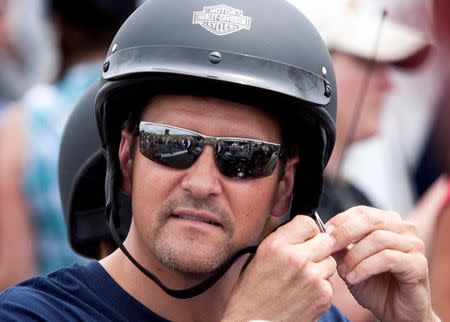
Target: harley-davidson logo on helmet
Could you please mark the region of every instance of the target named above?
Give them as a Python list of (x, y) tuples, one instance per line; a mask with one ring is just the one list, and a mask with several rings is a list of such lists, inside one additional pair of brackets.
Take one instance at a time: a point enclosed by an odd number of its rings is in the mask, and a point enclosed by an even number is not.
[(243, 15), (243, 11), (222, 4), (222, 5), (204, 7), (202, 11), (195, 11), (193, 14), (193, 18), (192, 23), (200, 25), (208, 31), (220, 36), (225, 35), (244, 29), (250, 30), (251, 22), (251, 17)]

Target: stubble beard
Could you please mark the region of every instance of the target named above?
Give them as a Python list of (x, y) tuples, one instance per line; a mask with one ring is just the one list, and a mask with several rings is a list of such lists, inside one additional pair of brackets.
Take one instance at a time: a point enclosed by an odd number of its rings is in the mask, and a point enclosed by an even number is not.
[(219, 207), (212, 201), (208, 199), (200, 200), (184, 197), (184, 198), (170, 201), (164, 206), (158, 214), (158, 223), (150, 239), (149, 245), (154, 256), (163, 266), (177, 272), (193, 277), (211, 274), (224, 264), (236, 251), (231, 243), (229, 238), (218, 247), (212, 247), (208, 245), (199, 245), (197, 240), (191, 241), (187, 240), (182, 243), (165, 229), (167, 220), (173, 212), (176, 207), (187, 206), (208, 211), (215, 214), (221, 218), (221, 222), (224, 226), (224, 229), (228, 236), (231, 236), (233, 232), (233, 226), (228, 213)]

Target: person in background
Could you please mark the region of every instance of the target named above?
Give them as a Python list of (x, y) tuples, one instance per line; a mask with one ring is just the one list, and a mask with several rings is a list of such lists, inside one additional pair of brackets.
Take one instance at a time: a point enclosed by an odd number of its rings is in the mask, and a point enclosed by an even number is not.
[(439, 314), (443, 321), (448, 321), (450, 318), (450, 310), (448, 304), (450, 300), (450, 284), (448, 280), (448, 275), (450, 271), (450, 241), (449, 237), (450, 221), (450, 179), (447, 182), (447, 195), (441, 206), (441, 210), (434, 229), (432, 249), (430, 259), (430, 280), (433, 299), (433, 306), (437, 313)]
[(446, 179), (446, 194), (444, 200), (439, 203), (439, 213), (433, 224), (431, 249), (429, 258), (430, 264), (430, 280), (432, 288), (433, 300), (433, 305), (442, 317), (444, 322), (450, 319), (450, 312), (448, 304), (450, 299), (450, 285), (447, 277), (450, 271), (450, 241), (448, 237), (448, 232), (450, 228), (450, 184), (449, 175), (448, 171), (446, 175), (441, 175), (440, 180)]
[(60, 203), (57, 178), (57, 161), (59, 145), (65, 122), (77, 100), (100, 75), (102, 65), (101, 61), (108, 44), (119, 27), (136, 7), (135, 1), (91, 0), (68, 1), (62, 0), (50, 0), (49, 5), (49, 15), (54, 25), (62, 58), (56, 83), (50, 84), (41, 84), (32, 88), (15, 104), (10, 106), (5, 113), (0, 135), (0, 187), (0, 272), (0, 290), (5, 288), (33, 274), (47, 272), (81, 259), (71, 249), (68, 243)]
[[(393, 89), (388, 70), (393, 66), (407, 72), (419, 66), (427, 57), (431, 47), (429, 37), (419, 31), (398, 23), (376, 10), (365, 7), (361, 1), (331, 0), (308, 1), (304, 0), (292, 0), (307, 16), (314, 24), (325, 41), (331, 54), (336, 73), (337, 83), (339, 93), (336, 144), (330, 161), (326, 168), (325, 187), (319, 210), (325, 221), (344, 209), (359, 204), (373, 205), (365, 194), (341, 176), (341, 166), (347, 150), (352, 144), (366, 140), (378, 134), (380, 129), (380, 120), (385, 97)], [(333, 8), (326, 12), (325, 8)]]
[[(340, 95), (338, 102), (337, 132), (335, 149), (325, 170), (325, 180), (324, 191), (319, 208), (319, 213), (326, 221), (335, 214), (355, 205), (379, 206), (372, 202), (371, 196), (342, 176), (342, 164), (346, 154), (352, 145), (371, 139), (379, 134), (381, 127), (381, 117), (385, 100), (388, 94), (395, 89), (390, 77), (390, 70), (394, 69), (406, 76), (414, 72), (425, 64), (432, 54), (431, 36), (391, 19), (372, 7), (364, 6), (361, 1), (339, 1), (321, 0), (313, 2), (297, 0), (298, 5), (305, 6), (305, 13), (315, 24), (323, 37), (330, 51), (336, 72), (337, 84)], [(405, 215), (407, 219), (418, 224), (419, 235), (428, 247), (430, 243), (434, 221), (438, 212), (437, 206), (444, 196), (445, 180), (436, 178), (434, 183), (416, 204), (414, 208)], [(337, 14), (329, 17), (323, 14), (325, 7), (332, 8)], [(352, 33), (351, 37), (344, 36), (346, 31)]]
[(0, 0), (0, 114), (4, 107), (10, 103), (20, 98), (29, 88), (38, 83), (47, 82), (53, 80), (57, 67), (58, 56), (55, 47), (52, 34), (47, 20), (44, 15), (46, 4), (46, 0)]
[[(449, 236), (450, 224), (450, 150), (448, 147), (448, 136), (450, 104), (449, 92), (450, 86), (450, 80), (445, 84), (447, 101), (443, 101), (440, 117), (445, 119), (437, 120), (436, 132), (439, 132), (438, 140), (433, 141), (436, 149), (440, 149), (441, 160), (446, 160), (446, 164), (442, 164), (441, 171), (445, 172), (447, 176), (447, 189), (445, 201), (440, 204), (440, 214), (434, 227), (432, 250), (430, 258), (430, 279), (433, 298), (433, 306), (441, 316), (443, 321), (450, 321), (450, 309), (449, 305), (450, 297), (450, 285), (448, 277), (450, 270), (450, 240)], [(448, 31), (450, 30), (450, 2), (443, 0), (433, 0), (433, 6), (434, 28), (436, 41), (442, 53), (445, 69), (448, 75), (450, 75), (450, 36)]]
[(6, 81), (6, 77), (11, 76), (8, 68), (10, 67), (11, 47), (8, 31), (7, 19), (7, 15), (9, 11), (8, 0), (0, 0), (0, 67), (2, 71), (0, 75), (0, 112), (3, 106), (10, 100), (17, 95), (17, 89), (11, 87), (20, 85), (13, 80)]
[(450, 17), (450, 6), (446, 1), (432, 0), (433, 16), (433, 23), (432, 25), (440, 63), (440, 73), (443, 74), (441, 83), (443, 84), (435, 110), (434, 116), (431, 123), (429, 132), (419, 158), (418, 164), (414, 170), (414, 179), (417, 192), (419, 196), (441, 175), (450, 173), (450, 149), (448, 146), (448, 139), (450, 136), (450, 93), (449, 89), (450, 79), (450, 65), (449, 61), (450, 53), (450, 38), (449, 31), (450, 25), (449, 21)]
[[(393, 87), (385, 96), (381, 115), (380, 128), (378, 135), (352, 145), (345, 154), (341, 168), (341, 175), (346, 178), (369, 195), (371, 200), (379, 207), (396, 211), (406, 217), (408, 213), (412, 211), (419, 198), (415, 190), (412, 179), (412, 172), (417, 163), (434, 115), (436, 111), (435, 107), (443, 86), (442, 74), (436, 48), (434, 48), (423, 63), (405, 73), (403, 68), (390, 68), (388, 73)], [(387, 18), (424, 33), (431, 39), (431, 9), (429, 5), (432, 1), (424, 0), (360, 0), (367, 10), (377, 10), (380, 16), (383, 10), (387, 10)]]
[[(327, 48), (311, 23), (294, 7), (282, 0), (250, 1), (229, 0), (219, 5), (210, 2), (154, 0), (143, 4), (121, 27), (107, 54), (95, 102), (95, 114), (106, 159), (106, 220), (120, 249), (98, 262), (64, 268), (46, 276), (36, 277), (0, 293), (0, 318), (4, 320), (28, 320), (39, 318), (55, 320), (246, 321), (347, 321), (331, 302), (333, 289), (329, 279), (337, 270), (352, 289), (355, 298), (383, 321), (439, 321), (431, 306), (426, 257), (423, 253), (423, 244), (413, 231), (415, 227), (394, 213), (366, 207), (354, 207), (330, 219), (325, 228), (316, 213), (322, 189), (324, 168), (331, 154), (335, 139), (336, 85), (333, 66)], [(128, 235), (123, 244), (115, 233), (119, 223), (119, 191), (131, 197), (132, 219)], [(284, 216), (289, 211), (293, 219), (259, 242), (267, 218)], [(341, 256), (336, 263), (333, 254)]]
[[(352, 144), (366, 140), (378, 134), (381, 124), (381, 115), (385, 97), (391, 90), (393, 85), (388, 72), (391, 67), (401, 68), (406, 72), (420, 66), (430, 52), (430, 39), (423, 33), (394, 21), (373, 8), (367, 8), (361, 1), (327, 0), (310, 1), (306, 0), (291, 0), (295, 5), (303, 11), (316, 27), (323, 38), (330, 52), (335, 70), (338, 92), (338, 112), (336, 124), (336, 142), (333, 153), (325, 170), (324, 190), (318, 212), (325, 222), (344, 210), (357, 205), (375, 206), (369, 196), (341, 175), (342, 162), (346, 152)], [(374, 319), (370, 311), (359, 306), (342, 280), (335, 274), (333, 281), (335, 288), (334, 302), (352, 321), (370, 321)]]

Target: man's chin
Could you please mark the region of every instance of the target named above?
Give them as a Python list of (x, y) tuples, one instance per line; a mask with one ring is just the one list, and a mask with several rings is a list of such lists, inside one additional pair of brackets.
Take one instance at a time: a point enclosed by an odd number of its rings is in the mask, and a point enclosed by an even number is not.
[(175, 245), (159, 245), (155, 250), (155, 255), (162, 265), (176, 272), (188, 275), (188, 276), (197, 277), (211, 274), (223, 265), (229, 257), (229, 252), (221, 250), (223, 251), (218, 252), (219, 247), (207, 247), (193, 243), (186, 242), (178, 247), (173, 246)]
[(178, 273), (194, 278), (199, 278), (210, 275), (218, 269), (223, 265), (224, 261), (218, 261), (216, 259), (195, 258), (191, 257), (188, 259), (171, 260), (170, 262), (163, 263), (165, 266)]

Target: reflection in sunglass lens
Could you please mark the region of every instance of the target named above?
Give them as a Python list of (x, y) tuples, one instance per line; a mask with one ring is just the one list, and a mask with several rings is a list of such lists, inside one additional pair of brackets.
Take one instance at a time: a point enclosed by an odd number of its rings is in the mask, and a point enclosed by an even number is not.
[(274, 170), (278, 156), (276, 146), (270, 146), (264, 143), (244, 140), (240, 141), (226, 140), (218, 140), (216, 157), (218, 166), (221, 172), (226, 176), (238, 179), (262, 177), (270, 175)]
[(185, 129), (166, 125), (147, 122), (141, 122), (140, 127), (140, 136), (139, 143), (141, 153), (147, 158), (157, 163), (176, 169), (186, 169), (193, 165), (201, 153), (204, 144), (211, 144), (215, 146), (215, 156), (218, 168), (223, 175), (234, 179), (257, 178), (271, 175), (275, 168), (279, 155), (280, 145), (251, 139), (229, 138), (218, 138), (204, 135)]
[(140, 137), (140, 149), (142, 154), (149, 159), (160, 164), (177, 169), (185, 169), (191, 167), (201, 152), (201, 148), (199, 143), (200, 139), (190, 136), (185, 136), (148, 133), (142, 131)]

